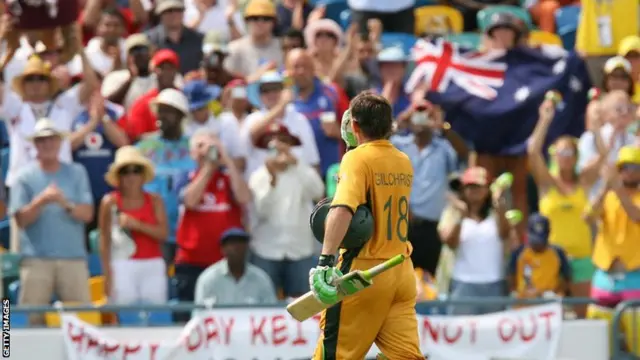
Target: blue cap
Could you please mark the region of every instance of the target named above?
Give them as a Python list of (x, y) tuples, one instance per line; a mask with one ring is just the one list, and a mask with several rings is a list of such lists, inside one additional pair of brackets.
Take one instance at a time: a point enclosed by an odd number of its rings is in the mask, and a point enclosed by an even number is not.
[(262, 108), (262, 104), (260, 98), (260, 85), (264, 84), (277, 83), (283, 83), (284, 79), (283, 75), (279, 72), (275, 71), (269, 71), (264, 74), (255, 82), (248, 84), (247, 89), (247, 99), (251, 105), (257, 108)]
[(537, 213), (530, 215), (528, 222), (527, 232), (528, 242), (536, 244), (547, 244), (550, 232), (550, 224), (548, 218), (545, 217)]
[(243, 229), (238, 227), (234, 227), (229, 229), (224, 232), (223, 233), (220, 238), (220, 243), (223, 244), (227, 241), (233, 238), (238, 238), (243, 239), (247, 241), (250, 239), (250, 234)]
[(184, 84), (183, 91), (189, 102), (189, 110), (194, 111), (205, 107), (213, 100), (217, 99), (221, 92), (220, 87), (215, 85), (208, 85), (204, 80), (194, 80)]

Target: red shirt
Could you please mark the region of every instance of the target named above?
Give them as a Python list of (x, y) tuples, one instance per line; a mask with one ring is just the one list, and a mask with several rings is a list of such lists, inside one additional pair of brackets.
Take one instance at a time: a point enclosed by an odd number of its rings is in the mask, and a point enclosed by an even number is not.
[[(148, 193), (144, 193), (144, 202), (143, 206), (137, 209), (125, 209), (124, 210), (120, 191), (113, 191), (112, 194), (115, 198), (118, 209), (122, 212), (141, 222), (149, 224), (156, 224), (157, 220), (155, 214), (153, 200), (152, 196)], [(134, 259), (145, 259), (162, 258), (162, 253), (160, 243), (148, 235), (135, 231), (131, 231), (131, 235), (136, 245), (136, 251), (131, 258)]]
[[(175, 263), (206, 267), (211, 265), (223, 258), (220, 242), (220, 237), (226, 230), (236, 227), (242, 227), (242, 209), (233, 198), (230, 178), (224, 171), (216, 171), (212, 176), (206, 188), (199, 205), (193, 209), (184, 209), (177, 230), (177, 242), (178, 248)], [(189, 183), (197, 176), (197, 172), (192, 172), (188, 178)]]
[[(336, 91), (337, 97), (337, 118), (341, 124), (343, 115), (345, 111), (349, 109), (350, 103), (348, 96), (344, 90), (344, 89), (334, 82), (335, 83), (331, 83), (332, 88)], [(340, 141), (340, 154), (343, 155), (346, 151), (346, 145), (344, 141)]]
[[(123, 8), (119, 7), (118, 9), (122, 15), (125, 20), (125, 33), (123, 36), (126, 38), (128, 35), (140, 32), (141, 28), (138, 24), (135, 23), (133, 14), (129, 8)], [(94, 30), (84, 26), (83, 19), (84, 21), (84, 12), (82, 12), (78, 18), (78, 23), (82, 24), (83, 45), (84, 43), (85, 47), (89, 41), (95, 36)]]
[(118, 124), (124, 129), (132, 143), (138, 140), (143, 134), (156, 131), (158, 130), (156, 115), (151, 111), (150, 104), (153, 99), (159, 94), (159, 90), (157, 88), (151, 90), (139, 98), (134, 102), (126, 116)]

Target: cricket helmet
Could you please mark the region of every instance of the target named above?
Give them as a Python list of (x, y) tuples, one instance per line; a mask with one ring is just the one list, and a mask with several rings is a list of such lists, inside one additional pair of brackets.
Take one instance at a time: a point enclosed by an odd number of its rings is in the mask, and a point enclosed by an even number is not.
[[(341, 245), (342, 248), (349, 249), (357, 248), (362, 246), (372, 237), (374, 230), (374, 223), (371, 211), (366, 205), (361, 205), (356, 210), (353, 216), (349, 227)], [(325, 198), (318, 203), (313, 210), (310, 219), (310, 226), (314, 236), (321, 244), (324, 240), (325, 226), (325, 221), (331, 205), (332, 198)]]

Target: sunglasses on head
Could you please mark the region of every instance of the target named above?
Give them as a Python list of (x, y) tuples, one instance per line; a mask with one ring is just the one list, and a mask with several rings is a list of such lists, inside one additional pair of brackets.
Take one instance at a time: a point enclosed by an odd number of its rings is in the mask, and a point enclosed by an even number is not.
[(24, 78), (25, 83), (26, 82), (35, 82), (39, 81), (40, 82), (44, 82), (49, 80), (49, 77), (48, 77), (44, 75), (29, 75)]
[(260, 93), (263, 94), (271, 92), (281, 91), (283, 89), (283, 85), (281, 84), (264, 84), (266, 85), (261, 85), (259, 89)]
[(273, 18), (272, 17), (264, 16), (251, 16), (253, 17), (248, 17), (247, 16), (246, 21), (251, 22), (269, 22), (273, 20)]
[(316, 37), (328, 37), (333, 39), (337, 39), (337, 37), (333, 32), (327, 31), (319, 31), (316, 33)]
[(118, 172), (120, 176), (132, 174), (139, 175), (137, 174), (141, 174), (144, 172), (144, 168), (142, 166), (136, 165), (129, 165), (121, 168)]
[(622, 170), (635, 171), (640, 171), (640, 164), (632, 163), (624, 163), (620, 165), (620, 169)]

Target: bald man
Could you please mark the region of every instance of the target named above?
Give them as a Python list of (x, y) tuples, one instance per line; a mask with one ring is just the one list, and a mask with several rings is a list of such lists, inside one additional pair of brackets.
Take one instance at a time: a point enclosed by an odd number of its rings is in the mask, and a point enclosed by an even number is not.
[(330, 85), (323, 83), (315, 74), (313, 60), (304, 49), (294, 49), (289, 52), (286, 61), (286, 67), (287, 73), (293, 82), (295, 95), (293, 104), (296, 110), (305, 115), (312, 125), (316, 142), (320, 156), (320, 166), (323, 178), (329, 167), (340, 162), (340, 121), (342, 113), (340, 108), (338, 92)]

